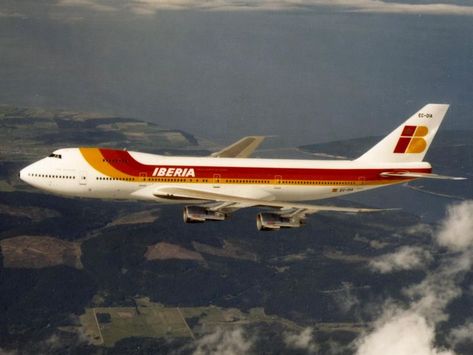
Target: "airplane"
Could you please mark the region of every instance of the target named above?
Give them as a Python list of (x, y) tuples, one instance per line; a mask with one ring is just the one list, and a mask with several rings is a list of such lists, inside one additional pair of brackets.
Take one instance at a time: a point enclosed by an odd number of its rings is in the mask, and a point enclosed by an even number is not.
[(423, 159), (449, 107), (447, 104), (427, 104), (364, 154), (355, 160), (305, 160), (248, 158), (263, 140), (262, 136), (246, 137), (226, 148), (207, 157), (164, 156), (116, 149), (88, 147), (58, 149), (46, 157), (20, 170), (20, 179), (36, 188), (60, 195), (104, 199), (128, 199), (170, 203), (184, 203), (183, 218), (186, 223), (197, 223), (226, 220), (236, 210), (249, 207), (265, 208), (255, 217), (258, 230), (271, 231), (287, 228), (297, 228), (305, 224), (308, 215), (322, 211), (345, 212), (349, 213), (382, 211), (384, 209), (356, 208), (306, 204), (302, 201), (332, 198), (423, 178), (460, 180), (464, 178), (433, 174), (431, 165)]

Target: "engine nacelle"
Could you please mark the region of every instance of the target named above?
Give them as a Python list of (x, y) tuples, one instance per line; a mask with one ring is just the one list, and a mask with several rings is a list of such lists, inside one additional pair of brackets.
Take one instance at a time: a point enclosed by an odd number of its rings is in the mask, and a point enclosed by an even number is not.
[(257, 215), (256, 220), (257, 229), (261, 231), (273, 231), (278, 230), (281, 228), (296, 228), (301, 227), (306, 221), (302, 218), (284, 217), (279, 214), (275, 213), (268, 213), (262, 212)]
[(216, 211), (211, 211), (204, 207), (200, 206), (186, 206), (183, 210), (183, 219), (185, 223), (202, 223), (209, 220), (212, 221), (220, 221), (225, 220), (230, 216), (224, 212)]

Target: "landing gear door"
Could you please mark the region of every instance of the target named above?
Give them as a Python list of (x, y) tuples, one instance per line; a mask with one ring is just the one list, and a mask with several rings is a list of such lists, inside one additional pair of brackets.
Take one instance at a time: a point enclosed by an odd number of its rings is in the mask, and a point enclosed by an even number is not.
[(79, 179), (79, 185), (87, 185), (87, 172), (85, 171), (79, 171), (78, 177)]

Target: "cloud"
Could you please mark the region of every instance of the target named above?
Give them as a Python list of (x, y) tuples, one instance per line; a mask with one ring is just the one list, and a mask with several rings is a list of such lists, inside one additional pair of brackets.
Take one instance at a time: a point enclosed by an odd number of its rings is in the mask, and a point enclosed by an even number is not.
[(387, 2), (379, 0), (333, 0), (339, 6), (352, 7), (353, 11), (359, 12), (382, 13), (414, 14), (447, 15), (473, 15), (473, 7), (462, 5), (437, 3), (425, 4), (402, 3), (392, 2)]
[(118, 8), (112, 4), (107, 4), (102, 1), (94, 0), (58, 0), (58, 5), (64, 7), (79, 7), (88, 9), (96, 11), (107, 12), (118, 10)]
[(470, 345), (473, 341), (472, 335), (473, 333), (473, 321), (469, 320), (464, 324), (460, 326), (453, 328), (450, 332), (449, 337), (450, 343), (454, 346), (455, 346), (462, 343), (470, 343)]
[(428, 235), (428, 236), (432, 235), (433, 231), (433, 229), (431, 225), (423, 223), (422, 223), (411, 226), (405, 229), (405, 233), (409, 235), (415, 236), (422, 235)]
[[(435, 345), (435, 330), (438, 323), (448, 320), (447, 307), (450, 302), (462, 294), (461, 283), (466, 272), (468, 272), (473, 264), (473, 242), (471, 224), (466, 220), (473, 217), (473, 201), (467, 201), (449, 207), (446, 218), (442, 222), (440, 228), (434, 236), (434, 240), (438, 245), (446, 247), (452, 252), (439, 255), (439, 264), (433, 271), (429, 272), (422, 282), (403, 290), (404, 294), (411, 300), (409, 304), (404, 305), (387, 302), (384, 307), (381, 315), (374, 323), (371, 331), (364, 334), (354, 342), (358, 355), (368, 355), (382, 353), (386, 355), (394, 354), (399, 355), (418, 354), (423, 355), (441, 355), (454, 354), (452, 350), (442, 349)], [(461, 339), (466, 330), (459, 327), (456, 332), (452, 330), (451, 339)]]
[(225, 354), (226, 355), (236, 355), (248, 353), (253, 345), (254, 341), (252, 338), (247, 336), (242, 328), (237, 328), (230, 330), (225, 330), (222, 328), (217, 328), (214, 332), (206, 335), (196, 340), (195, 345), (196, 347), (193, 353), (195, 355)]
[[(404, 293), (413, 300), (410, 306), (411, 311), (422, 315), (432, 323), (436, 323), (447, 320), (448, 316), (445, 312), (446, 306), (454, 299), (460, 296), (462, 292), (458, 284), (463, 277), (464, 271), (468, 270), (470, 266), (466, 267), (460, 265), (464, 262), (457, 263), (449, 258), (432, 273), (427, 275), (425, 279), (421, 282), (404, 290)], [(471, 255), (468, 256), (471, 260)]]
[(473, 201), (466, 201), (457, 205), (449, 206), (447, 210), (447, 217), (443, 222), (437, 236), (437, 243), (442, 246), (446, 247), (452, 251), (461, 251), (473, 245)]
[(352, 292), (353, 288), (352, 284), (348, 282), (342, 282), (342, 286), (339, 292), (334, 293), (334, 298), (340, 310), (345, 314), (351, 311), (354, 307), (358, 306), (360, 302), (356, 295)]
[(238, 0), (204, 0), (198, 1), (176, 0), (135, 0), (131, 7), (151, 12), (161, 9), (191, 9), (214, 10), (273, 10), (308, 9), (321, 6), (339, 8), (346, 11), (361, 12), (395, 13), (416, 14), (439, 14), (462, 15), (473, 15), (473, 7), (469, 6), (450, 4), (413, 4), (405, 3), (387, 2), (380, 0), (263, 0), (246, 2)]
[(52, 350), (60, 349), (65, 345), (63, 341), (59, 335), (55, 333), (48, 338), (44, 341), (45, 346), (49, 349)]
[(374, 331), (360, 341), (356, 354), (361, 355), (376, 355), (380, 354), (387, 355), (409, 355), (413, 354), (420, 355), (443, 355), (452, 354), (454, 352), (438, 349), (433, 346), (435, 334), (433, 326), (427, 323), (426, 319), (420, 315), (409, 310), (405, 311), (394, 310), (394, 312), (390, 311), (386, 311), (380, 319), (376, 323)]
[(87, 0), (58, 0), (58, 4), (62, 6), (76, 6), (98, 11), (129, 10), (136, 14), (143, 15), (150, 15), (161, 10), (192, 10), (215, 11), (247, 11), (258, 10), (269, 11), (292, 10), (310, 10), (322, 7), (337, 9), (346, 12), (375, 13), (416, 14), (445, 15), (473, 15), (473, 6), (444, 3), (419, 4), (378, 0), (255, 0), (251, 1), (233, 0), (134, 0), (123, 1)]
[(382, 255), (376, 258), (370, 262), (370, 268), (375, 271), (386, 273), (403, 270), (421, 269), (425, 267), (432, 259), (430, 252), (420, 247), (405, 246), (400, 248), (394, 253)]
[(319, 349), (318, 345), (315, 342), (313, 335), (313, 328), (307, 327), (299, 333), (289, 332), (284, 332), (283, 336), (283, 340), (287, 347), (291, 349), (301, 350), (305, 350), (308, 354), (316, 353)]
[(28, 17), (22, 13), (16, 12), (0, 11), (0, 18), (12, 18), (27, 19)]

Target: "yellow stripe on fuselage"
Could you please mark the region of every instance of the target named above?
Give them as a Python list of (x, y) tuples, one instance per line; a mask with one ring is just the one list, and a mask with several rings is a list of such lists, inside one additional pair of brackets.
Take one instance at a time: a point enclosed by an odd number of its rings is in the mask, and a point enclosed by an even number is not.
[(121, 178), (133, 178), (133, 176), (124, 173), (118, 170), (108, 163), (109, 162), (104, 161), (104, 158), (99, 149), (95, 148), (79, 148), (81, 153), (85, 159), (91, 167), (108, 177), (120, 179)]
[(365, 181), (361, 182), (357, 180), (350, 181), (348, 180), (341, 181), (331, 180), (278, 180), (256, 179), (224, 179), (220, 178), (217, 180), (210, 178), (192, 178), (170, 177), (146, 177), (141, 180), (145, 182), (168, 183), (194, 183), (201, 184), (224, 185), (249, 185), (253, 184), (262, 185), (295, 186), (318, 186), (341, 187), (352, 187), (380, 185), (388, 185), (404, 183), (415, 179), (389, 179)]

